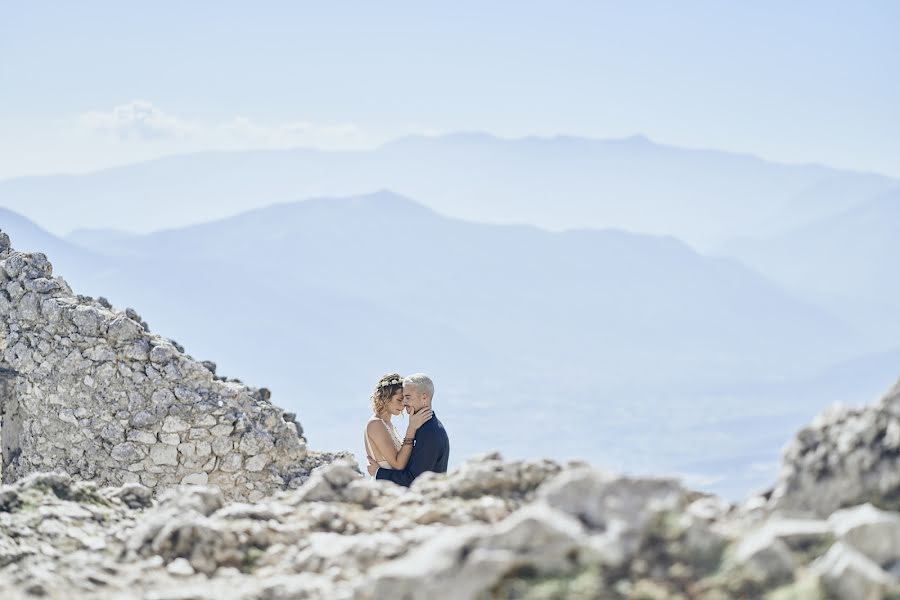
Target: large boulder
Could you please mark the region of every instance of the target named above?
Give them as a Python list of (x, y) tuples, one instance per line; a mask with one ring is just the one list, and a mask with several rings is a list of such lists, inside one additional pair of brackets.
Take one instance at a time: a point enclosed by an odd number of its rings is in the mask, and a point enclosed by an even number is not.
[(788, 513), (811, 514), (824, 517), (840, 508), (868, 502), (878, 507), (890, 510), (900, 510), (900, 382), (874, 405), (858, 408), (836, 406), (816, 418), (812, 424), (799, 432), (786, 450), (782, 469), (771, 498), (770, 509)]

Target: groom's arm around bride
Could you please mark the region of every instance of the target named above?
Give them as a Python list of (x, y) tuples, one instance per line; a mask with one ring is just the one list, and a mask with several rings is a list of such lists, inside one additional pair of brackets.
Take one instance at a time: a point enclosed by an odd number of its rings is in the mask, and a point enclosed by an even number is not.
[(406, 468), (401, 470), (378, 468), (376, 478), (380, 480), (388, 480), (400, 485), (408, 487), (418, 476), (427, 471), (442, 473), (446, 472), (449, 458), (449, 439), (446, 431), (435, 414), (430, 421), (425, 423), (416, 433), (415, 442), (409, 462)]

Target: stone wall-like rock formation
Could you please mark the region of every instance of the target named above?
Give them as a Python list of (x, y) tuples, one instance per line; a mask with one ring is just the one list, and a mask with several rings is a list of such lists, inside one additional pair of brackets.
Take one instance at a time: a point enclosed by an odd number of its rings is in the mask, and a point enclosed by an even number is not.
[(137, 482), (156, 490), (180, 483), (216, 484), (228, 498), (255, 500), (282, 488), (299, 485), (313, 467), (329, 458), (309, 451), (294, 418), (269, 402), (268, 392), (215, 376), (213, 363), (202, 363), (187, 356), (175, 342), (150, 333), (134, 311), (116, 311), (106, 301), (76, 296), (62, 278), (53, 276), (51, 264), (43, 254), (14, 252), (7, 235), (0, 231), (0, 438), (3, 482), (13, 482), (32, 472), (56, 470), (106, 486)]

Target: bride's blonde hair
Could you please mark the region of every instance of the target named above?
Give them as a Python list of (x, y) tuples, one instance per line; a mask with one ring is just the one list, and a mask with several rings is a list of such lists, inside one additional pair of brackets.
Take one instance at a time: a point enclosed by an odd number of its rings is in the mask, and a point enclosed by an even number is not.
[(398, 391), (402, 391), (403, 385), (403, 377), (396, 373), (383, 375), (376, 385), (374, 390), (370, 398), (373, 410), (376, 415), (381, 413), (392, 396)]

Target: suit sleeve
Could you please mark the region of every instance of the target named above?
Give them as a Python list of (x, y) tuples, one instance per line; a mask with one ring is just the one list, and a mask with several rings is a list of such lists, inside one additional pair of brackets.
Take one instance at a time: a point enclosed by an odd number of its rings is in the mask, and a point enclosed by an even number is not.
[(424, 472), (433, 470), (437, 464), (440, 456), (441, 448), (436, 432), (429, 432), (418, 440), (406, 469), (399, 470), (379, 468), (376, 475), (378, 480), (388, 480), (400, 485), (409, 487), (414, 479)]

